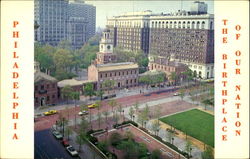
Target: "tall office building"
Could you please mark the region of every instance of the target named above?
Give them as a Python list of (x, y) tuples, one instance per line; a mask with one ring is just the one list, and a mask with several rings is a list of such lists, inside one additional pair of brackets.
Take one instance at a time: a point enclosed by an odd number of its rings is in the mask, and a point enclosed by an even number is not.
[(137, 12), (127, 13), (123, 15), (113, 17), (108, 19), (107, 23), (107, 27), (111, 32), (111, 36), (112, 40), (114, 43), (114, 47), (121, 47), (125, 49), (133, 51), (137, 51), (141, 50), (148, 54), (149, 50), (149, 18), (152, 13), (151, 11), (144, 11), (142, 12)]
[[(134, 50), (140, 49), (147, 53), (150, 55), (157, 55), (159, 59), (170, 61), (175, 61), (183, 63), (189, 66), (196, 76), (206, 79), (213, 77), (214, 64), (214, 14), (207, 14), (207, 3), (195, 1), (191, 7), (190, 11), (179, 11), (175, 13), (167, 14), (154, 14), (150, 11), (133, 13), (113, 17), (107, 20), (107, 26), (112, 32), (114, 43), (114, 45), (120, 46), (125, 49)], [(138, 29), (138, 32), (133, 32), (131, 31)]]
[[(72, 44), (73, 46), (78, 49), (82, 47), (85, 42), (93, 36), (95, 35), (96, 23), (96, 8), (95, 6), (84, 3), (84, 1), (78, 0), (72, 0), (74, 1), (70, 1), (68, 7), (68, 15), (69, 19), (68, 20), (70, 24), (68, 30), (69, 39), (73, 39)], [(76, 32), (74, 36), (74, 27)], [(74, 43), (77, 42), (77, 44)]]
[(67, 18), (67, 14), (68, 0), (36, 0), (34, 1), (35, 7), (35, 20), (39, 26), (35, 31), (35, 40), (43, 44), (47, 43), (51, 45), (56, 46), (61, 40), (66, 39), (67, 31), (67, 23), (66, 25)]
[(60, 41), (65, 40), (70, 40), (73, 49), (78, 49), (82, 47), (85, 42), (95, 34), (96, 16), (96, 10), (95, 6), (90, 5), (83, 2), (85, 1), (77, 0), (35, 0), (35, 20), (39, 26), (35, 31), (35, 40), (43, 44), (47, 43), (51, 45), (56, 46)]

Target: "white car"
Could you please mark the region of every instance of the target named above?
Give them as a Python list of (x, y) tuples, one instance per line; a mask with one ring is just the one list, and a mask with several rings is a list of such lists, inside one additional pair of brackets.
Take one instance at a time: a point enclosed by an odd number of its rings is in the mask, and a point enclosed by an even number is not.
[(69, 152), (71, 156), (78, 156), (78, 152), (75, 150), (73, 146), (70, 145), (66, 147), (67, 151)]
[(175, 95), (173, 96), (179, 96), (181, 94), (177, 92), (173, 94)]
[(62, 139), (63, 138), (62, 134), (61, 134), (57, 131), (53, 130), (55, 131), (52, 131), (53, 135), (57, 138), (55, 139)]
[(81, 111), (77, 114), (80, 116), (88, 114), (88, 111), (84, 110), (82, 111)]

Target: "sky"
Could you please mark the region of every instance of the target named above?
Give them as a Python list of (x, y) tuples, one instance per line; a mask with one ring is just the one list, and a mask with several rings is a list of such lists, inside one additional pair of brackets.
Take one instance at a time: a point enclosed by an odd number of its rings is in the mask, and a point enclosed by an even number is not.
[[(106, 24), (106, 19), (109, 17), (116, 16), (126, 12), (141, 11), (150, 10), (154, 13), (168, 13), (175, 12), (181, 9), (181, 6), (183, 10), (190, 10), (191, 5), (193, 2), (192, 0), (186, 1), (182, 1), (181, 3), (181, 0), (171, 1), (167, 0), (163, 1), (149, 1), (151, 0), (143, 1), (122, 1), (124, 0), (119, 1), (109, 0), (104, 1), (96, 0), (92, 0), (90, 1), (86, 1), (84, 2), (88, 4), (92, 4), (97, 7), (96, 8), (96, 25), (97, 29), (99, 27), (104, 28)], [(214, 11), (213, 3), (215, 3), (211, 0), (209, 0), (204, 2), (208, 4), (208, 13), (213, 13)]]

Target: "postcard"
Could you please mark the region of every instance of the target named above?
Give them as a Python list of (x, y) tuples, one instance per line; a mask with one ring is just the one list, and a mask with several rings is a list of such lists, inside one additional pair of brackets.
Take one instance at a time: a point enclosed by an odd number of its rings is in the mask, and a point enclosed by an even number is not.
[(128, 159), (241, 159), (249, 158), (249, 1), (243, 1), (119, 1), (49, 0), (19, 1), (2, 0), (1, 5), (1, 39), (0, 114), (0, 158), (7, 159), (11, 158), (40, 159), (72, 158), (97, 159), (107, 158)]

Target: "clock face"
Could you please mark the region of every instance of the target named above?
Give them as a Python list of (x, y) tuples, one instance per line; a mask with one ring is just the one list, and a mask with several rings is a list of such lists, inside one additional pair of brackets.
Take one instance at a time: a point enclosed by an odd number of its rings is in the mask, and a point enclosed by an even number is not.
[(109, 45), (108, 44), (107, 49), (110, 49), (112, 47)]

